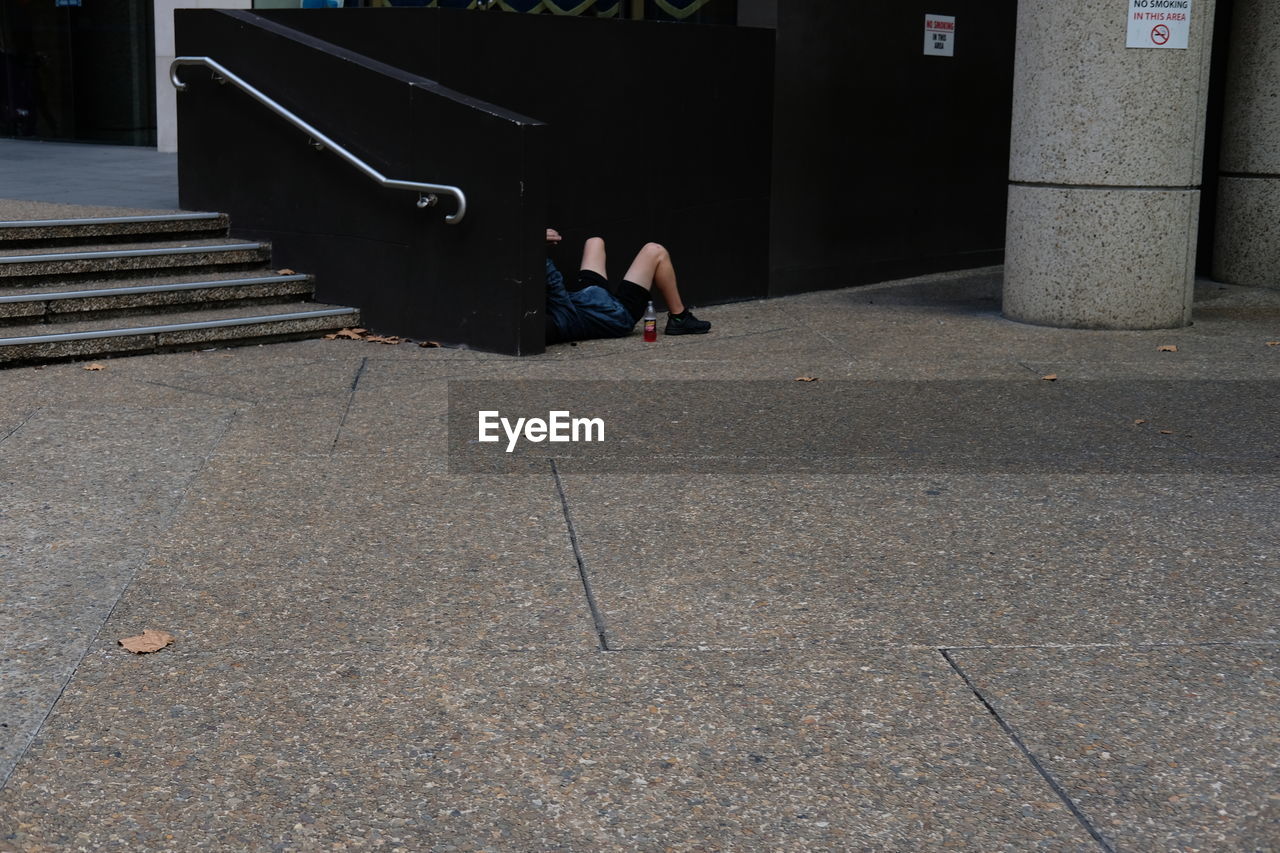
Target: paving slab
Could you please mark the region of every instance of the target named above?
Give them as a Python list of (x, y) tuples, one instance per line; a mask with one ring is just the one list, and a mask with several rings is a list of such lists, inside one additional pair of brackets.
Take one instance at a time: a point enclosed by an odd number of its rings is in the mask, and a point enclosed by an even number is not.
[(0, 596), (0, 758), (0, 782), (6, 778), (30, 742), (114, 604), (145, 555), (136, 549), (64, 542), (42, 547), (0, 547), (0, 554), (5, 584)]
[(411, 466), (302, 460), (264, 466), (238, 459), (212, 465), (201, 479), (199, 499), (190, 500), (114, 610), (102, 644), (152, 628), (170, 631), (193, 650), (250, 648), (343, 649), (353, 654), (394, 647), (508, 650), (555, 647), (595, 648), (597, 642), (553, 480), (509, 477), (463, 478), (417, 473)]
[(361, 358), (349, 357), (338, 359), (320, 359), (280, 358), (269, 363), (235, 362), (219, 363), (210, 359), (188, 361), (180, 365), (183, 370), (169, 380), (172, 385), (205, 394), (223, 396), (234, 400), (264, 403), (288, 399), (303, 399), (343, 394), (350, 390), (363, 371), (363, 362)]
[[(5, 636), (0, 768), (0, 850), (125, 849), (718, 849), (1071, 850), (1180, 848), (1267, 849), (1275, 811), (1261, 795), (1274, 771), (1271, 662), (1251, 671), (1245, 658), (1170, 657), (1159, 679), (1123, 656), (1152, 644), (1208, 643), (1234, 651), (1276, 646), (1280, 482), (1273, 452), (1280, 304), (1273, 295), (1201, 284), (1196, 325), (1164, 333), (1094, 333), (1010, 324), (993, 307), (999, 271), (987, 271), (697, 310), (717, 325), (707, 337), (592, 341), (521, 359), (463, 350), (336, 340), (146, 356), (0, 372), (1, 538), (0, 636)], [(690, 380), (765, 380), (826, 395), (840, 380), (878, 386), (882, 406), (813, 411), (809, 433), (836, 429), (866, 467), (843, 471), (829, 450), (798, 471), (790, 438), (768, 427), (775, 394), (703, 406), (712, 417), (757, 404), (734, 440), (762, 446), (781, 470), (695, 471), (656, 464), (657, 452), (610, 476), (540, 463), (523, 474), (450, 473), (448, 390), (458, 380), (599, 385), (624, 396), (646, 379), (641, 426)], [(1154, 779), (1095, 772), (1070, 751), (1094, 719), (1049, 715), (1058, 706), (1141, 717), (1117, 751)], [(131, 657), (115, 642), (146, 627), (171, 630), (177, 644), (151, 657)], [(1167, 802), (1203, 781), (1242, 793), (1213, 824), (1214, 797)], [(1102, 457), (1128, 473), (1083, 475), (1078, 463)], [(1198, 772), (1179, 781), (1159, 764), (1169, 754)], [(1211, 736), (1192, 737), (1215, 710), (1227, 719)], [(1149, 722), (1195, 723), (1143, 738)], [(1211, 670), (1240, 688), (1238, 701), (1208, 677)], [(961, 675), (992, 696), (995, 717)], [(1219, 774), (1217, 752), (1238, 765)], [(1025, 733), (1031, 760), (1009, 733)]]
[(433, 344), (429, 341), (404, 338), (398, 343), (381, 342), (364, 339), (352, 339), (344, 338), (328, 339), (321, 338), (297, 342), (296, 346), (317, 354), (368, 357), (372, 359), (388, 361), (407, 360), (454, 361), (469, 363), (492, 361), (520, 361), (527, 357), (513, 359), (509, 356), (461, 347), (446, 347)]
[[(1206, 377), (1213, 366), (1241, 379), (1263, 372), (1273, 378), (1280, 359), (1266, 357), (1265, 344), (1280, 334), (1280, 299), (1274, 291), (1201, 282), (1194, 325), (1180, 329), (1135, 332), (1056, 329), (1007, 321), (994, 309), (982, 310), (981, 295), (989, 289), (989, 276), (942, 275), (878, 286), (804, 295), (787, 299), (790, 312), (852, 357), (889, 362), (934, 362), (981, 353), (989, 357), (998, 354), (1066, 375), (1083, 368), (1094, 375), (1133, 377), (1155, 375)], [(1178, 345), (1178, 354), (1160, 352), (1159, 346)], [(1251, 363), (1246, 367), (1233, 363), (1242, 358)]]
[(0, 486), (6, 496), (0, 511), (0, 563), (3, 573), (0, 615), (0, 781), (8, 775), (146, 554), (153, 537), (166, 526), (225, 429), (225, 419), (171, 411), (162, 419), (145, 410), (84, 411), (44, 405), (4, 438)]
[[(1147, 375), (1146, 368), (1175, 377), (1184, 375), (1177, 370), (1190, 372), (1189, 378), (1203, 378), (1203, 372), (1213, 366), (1232, 368), (1231, 362), (1242, 357), (1251, 363), (1251, 371), (1235, 373), (1245, 378), (1260, 370), (1273, 377), (1276, 360), (1266, 349), (1266, 341), (1275, 339), (1275, 327), (1260, 327), (1246, 337), (1230, 337), (1190, 331), (1141, 333), (1043, 329), (1039, 327), (1009, 328), (1018, 325), (996, 317), (985, 323), (952, 322), (948, 324), (899, 323), (862, 328), (832, 328), (827, 333), (837, 347), (852, 358), (878, 361), (936, 363), (956, 358), (1001, 357), (1012, 361), (1046, 366), (1052, 372), (1068, 375), (1078, 366), (1098, 370), (1110, 367), (1111, 374), (1127, 378)], [(822, 309), (819, 322), (829, 323), (828, 310)], [(1178, 346), (1177, 354), (1160, 350), (1161, 346)]]
[(310, 456), (327, 457), (331, 453), (350, 401), (350, 391), (298, 400), (287, 398), (248, 406), (238, 410), (220, 447), (220, 454), (229, 458), (248, 459), (259, 457), (278, 459)]
[[(62, 408), (44, 405), (4, 441), (6, 462), (11, 463), (5, 474), (21, 484), (91, 494), (98, 488), (104, 497), (115, 497), (125, 484), (138, 484), (144, 494), (161, 487), (182, 488), (188, 475), (197, 470), (221, 440), (227, 428), (227, 418), (208, 418), (205, 413), (167, 410), (162, 418), (142, 408)], [(172, 479), (155, 479), (160, 473), (171, 475)], [(14, 477), (19, 471), (37, 476)]]
[(1183, 448), (1222, 466), (1232, 463), (1255, 466), (1259, 471), (1280, 471), (1280, 376), (1279, 372), (1275, 378), (1197, 380), (1187, 377), (1178, 380), (1112, 381), (1077, 382), (1072, 380), (1060, 380), (1063, 391), (1082, 406), (1163, 437), (1172, 445)]
[(983, 696), (1114, 850), (1275, 850), (1280, 839), (1280, 740), (1276, 736), (1280, 705), (1280, 644), (1149, 648), (954, 650), (949, 654)]
[(816, 656), (591, 654), (583, 656), (271, 653), (194, 654), (176, 647), (142, 659), (105, 651), (90, 657), (42, 734), (26, 767), (60, 766), (55, 776), (21, 769), (0, 797), (0, 835), (26, 850), (116, 843), (133, 850), (187, 849), (212, 843), (226, 849), (324, 848), (365, 845), (408, 850), (850, 849), (1094, 850), (1093, 842), (937, 653), (874, 652)]
[(614, 353), (600, 353), (581, 359), (531, 357), (514, 364), (481, 364), (442, 374), (441, 378), (463, 379), (542, 380), (590, 381), (613, 380), (708, 380), (741, 381), (768, 379), (788, 381), (804, 376), (825, 380), (856, 379), (899, 380), (1027, 379), (1029, 370), (1014, 358), (951, 358), (928, 363), (890, 362), (850, 357), (825, 344), (779, 352), (764, 347), (765, 362), (759, 362), (760, 352), (751, 346), (743, 352), (728, 352), (686, 344), (680, 351), (665, 350), (642, 359), (627, 348)]
[(685, 475), (565, 475), (562, 479), (577, 538), (611, 648), (786, 648), (868, 644), (932, 646), (1266, 640), (1277, 639), (1274, 602), (1280, 580), (1280, 530), (1275, 515), (1280, 483), (1274, 475), (1250, 478), (1165, 476), (1086, 477), (989, 475), (879, 476), (699, 476), (694, 489)]
[(382, 456), (410, 466), (421, 473), (424, 463), (437, 473), (447, 470), (447, 418), (449, 402), (447, 381), (437, 378), (435, 371), (410, 368), (399, 362), (365, 362), (358, 381), (353, 384), (348, 406), (333, 445), (333, 453), (365, 458)]
[[(12, 198), (0, 198), (0, 221), (59, 220), (110, 217), (154, 215), (180, 212), (173, 209), (162, 209), (62, 203)], [(0, 151), (9, 148), (12, 143), (0, 140)]]
[(1145, 362), (1122, 356), (1114, 360), (1087, 361), (1066, 357), (1051, 361), (1028, 359), (1019, 362), (1029, 371), (1038, 376), (1055, 375), (1061, 380), (1098, 381), (1166, 380), (1171, 381), (1246, 381), (1262, 380), (1275, 381), (1280, 379), (1280, 360), (1268, 349), (1262, 337), (1249, 344), (1249, 351), (1237, 353), (1228, 358), (1220, 358), (1176, 361), (1171, 359), (1156, 363)]
[(89, 413), (100, 411), (131, 411), (135, 412), (200, 409), (213, 415), (219, 412), (227, 414), (251, 405), (254, 401), (201, 392), (195, 382), (172, 384), (176, 378), (173, 369), (135, 370), (132, 363), (140, 359), (111, 359), (76, 365), (64, 364), (42, 369), (22, 368), (0, 371), (0, 391), (10, 400), (35, 409), (55, 399), (59, 408)]
[(71, 205), (83, 205), (114, 209), (124, 208), (164, 211), (178, 208), (177, 155), (157, 152), (154, 148), (4, 139), (0, 143), (0, 184), (7, 199)]

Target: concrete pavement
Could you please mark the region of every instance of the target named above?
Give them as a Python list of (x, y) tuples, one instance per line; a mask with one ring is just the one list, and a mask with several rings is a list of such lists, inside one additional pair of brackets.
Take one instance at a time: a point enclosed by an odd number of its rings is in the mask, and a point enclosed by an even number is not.
[[(1012, 324), (996, 311), (997, 269), (700, 310), (716, 326), (708, 337), (592, 341), (525, 358), (337, 339), (163, 355), (2, 371), (0, 507), (0, 850), (1275, 850), (1280, 844), (1279, 514), (1280, 292), (1203, 284), (1194, 327), (1166, 332), (1080, 332)], [(654, 412), (677, 382), (775, 382), (780, 392), (811, 376), (819, 388), (916, 388), (928, 407), (867, 405), (843, 453), (826, 469), (779, 443), (779, 465), (753, 475), (652, 464), (607, 474), (545, 467), (523, 474), (460, 474), (447, 434), (450, 381), (647, 381)], [(147, 628), (169, 631), (177, 642), (154, 655), (133, 656), (116, 643)], [(740, 431), (768, 431), (772, 414), (765, 405)], [(1041, 396), (1047, 418), (1006, 403)], [(982, 438), (1018, 448), (1017, 466)], [(957, 465), (955, 445), (972, 439), (973, 455)]]
[(177, 155), (161, 153), (153, 149), (128, 146), (36, 141), (23, 139), (0, 139), (0, 198), (92, 206), (155, 209), (176, 209), (178, 205), (177, 178)]

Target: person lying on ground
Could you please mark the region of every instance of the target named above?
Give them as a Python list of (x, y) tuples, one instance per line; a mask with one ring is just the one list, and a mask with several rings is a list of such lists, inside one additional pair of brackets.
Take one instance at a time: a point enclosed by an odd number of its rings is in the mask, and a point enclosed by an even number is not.
[[(655, 287), (670, 310), (664, 333), (670, 335), (708, 333), (712, 324), (695, 317), (683, 303), (677, 284), (675, 272), (668, 251), (660, 244), (648, 243), (638, 253), (620, 282), (615, 285), (608, 280), (605, 245), (603, 238), (592, 237), (585, 242), (577, 280), (571, 287), (549, 257), (546, 262), (546, 342), (551, 343), (627, 336), (644, 314), (651, 299), (651, 289)], [(558, 245), (562, 238), (555, 229), (546, 228), (546, 239), (549, 246)]]

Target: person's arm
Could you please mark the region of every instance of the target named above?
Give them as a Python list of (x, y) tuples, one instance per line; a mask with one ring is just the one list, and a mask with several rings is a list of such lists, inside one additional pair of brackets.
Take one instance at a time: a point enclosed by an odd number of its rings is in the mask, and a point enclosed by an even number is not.
[[(564, 280), (563, 276), (556, 267), (549, 257), (546, 260), (546, 284), (548, 288), (564, 286)], [(562, 240), (561, 236), (554, 228), (546, 228), (546, 242), (549, 247), (554, 247)]]
[(548, 288), (559, 287), (564, 288), (564, 280), (563, 276), (554, 264), (550, 258), (546, 258), (546, 285)]

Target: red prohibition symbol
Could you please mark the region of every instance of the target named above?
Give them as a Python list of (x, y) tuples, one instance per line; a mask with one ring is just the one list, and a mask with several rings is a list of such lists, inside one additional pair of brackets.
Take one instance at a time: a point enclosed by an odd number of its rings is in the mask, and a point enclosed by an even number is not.
[(1157, 24), (1151, 32), (1151, 38), (1154, 43), (1158, 45), (1163, 45), (1169, 41), (1171, 34), (1169, 27), (1163, 24)]

